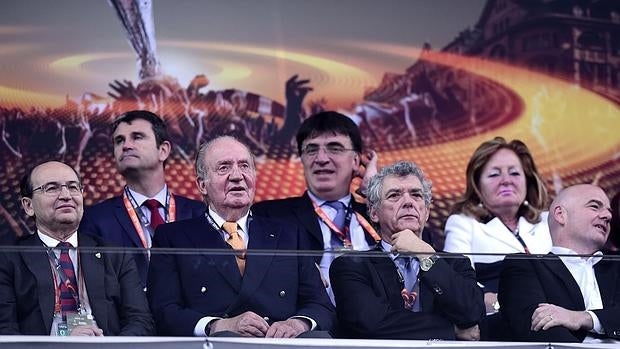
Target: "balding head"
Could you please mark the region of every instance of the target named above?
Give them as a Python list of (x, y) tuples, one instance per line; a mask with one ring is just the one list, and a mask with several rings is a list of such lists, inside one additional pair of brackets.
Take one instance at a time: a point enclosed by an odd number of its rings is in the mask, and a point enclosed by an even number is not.
[(549, 211), (549, 227), (554, 246), (569, 248), (580, 254), (591, 254), (601, 249), (606, 242), (609, 231), (609, 224), (611, 217), (610, 201), (604, 191), (598, 186), (587, 184), (580, 184), (563, 189), (552, 202)]

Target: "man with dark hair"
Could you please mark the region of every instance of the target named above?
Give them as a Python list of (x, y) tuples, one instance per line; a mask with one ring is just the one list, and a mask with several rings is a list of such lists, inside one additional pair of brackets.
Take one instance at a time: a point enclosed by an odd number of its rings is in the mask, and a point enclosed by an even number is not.
[[(280, 221), (252, 215), (250, 209), (255, 193), (256, 175), (254, 159), (247, 146), (230, 136), (222, 136), (202, 145), (196, 158), (197, 185), (209, 206), (204, 216), (160, 226), (155, 236), (148, 282), (148, 296), (159, 334), (179, 336), (210, 336), (225, 333), (229, 335), (257, 337), (296, 337), (303, 333), (308, 336), (318, 336), (317, 330), (330, 331), (333, 321), (333, 307), (322, 287), (319, 273), (310, 257), (297, 257), (269, 252), (275, 250), (298, 250), (300, 243), (299, 227)], [(157, 253), (159, 247), (171, 249), (197, 248), (223, 250), (219, 252), (188, 254)]]
[[(308, 249), (330, 251), (315, 259), (320, 268), (327, 291), (334, 300), (329, 285), (329, 267), (336, 251), (345, 249), (366, 250), (375, 245), (381, 239), (368, 221), (365, 205), (356, 201), (350, 193), (351, 181), (361, 172), (362, 162), (362, 139), (357, 125), (347, 116), (331, 111), (326, 111), (311, 116), (304, 121), (297, 132), (297, 147), (303, 166), (307, 190), (302, 196), (261, 202), (254, 205), (252, 211), (255, 215), (284, 219), (301, 226), (307, 235), (309, 243)], [(364, 181), (376, 172), (376, 156), (373, 151), (366, 165)]]
[[(120, 246), (139, 248), (149, 248), (156, 227), (163, 223), (200, 216), (206, 209), (202, 202), (185, 198), (171, 193), (165, 182), (164, 168), (171, 151), (171, 146), (165, 122), (155, 114), (145, 110), (134, 110), (121, 115), (112, 125), (112, 139), (115, 159), (118, 170), (127, 183), (121, 195), (106, 200), (87, 209), (80, 227), (81, 231), (101, 237), (104, 241)], [(142, 281), (145, 286), (148, 266), (148, 254), (136, 252), (135, 257)]]
[(484, 313), (483, 292), (476, 282), (475, 273), (468, 259), (461, 255), (438, 255), (431, 245), (422, 240), (421, 234), (429, 214), (431, 199), (431, 184), (415, 164), (403, 161), (384, 168), (370, 180), (368, 187), (369, 214), (372, 221), (378, 225), (382, 239), (375, 251), (355, 252), (337, 257), (331, 265), (330, 276), (337, 306), (337, 317), (339, 324), (338, 336), (347, 338), (400, 339), (448, 339), (479, 340), (478, 324)]
[(34, 218), (37, 230), (35, 234), (20, 238), (15, 244), (23, 249), (0, 253), (0, 335), (80, 335), (84, 336), (125, 335), (130, 336), (153, 335), (154, 326), (135, 264), (130, 254), (106, 251), (101, 239), (77, 232), (83, 211), (83, 188), (77, 172), (62, 162), (50, 161), (36, 166), (25, 175), (20, 185), (22, 207), (27, 215)]
[(515, 340), (522, 341), (551, 342), (618, 342), (620, 337), (620, 265), (617, 260), (604, 258), (601, 252), (609, 233), (609, 224), (612, 216), (609, 199), (600, 187), (588, 184), (578, 184), (561, 190), (550, 206), (548, 222), (553, 245), (550, 253), (542, 257), (529, 258), (523, 255), (506, 256), (499, 284), (499, 300), (502, 305), (500, 310), (509, 324)]

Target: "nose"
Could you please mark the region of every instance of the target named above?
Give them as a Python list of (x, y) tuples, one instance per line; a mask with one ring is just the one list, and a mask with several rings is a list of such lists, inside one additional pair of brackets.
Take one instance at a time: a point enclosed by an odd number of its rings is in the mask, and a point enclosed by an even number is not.
[(61, 185), (59, 196), (59, 198), (63, 199), (67, 199), (71, 198), (71, 194), (67, 186), (65, 185)]
[(315, 162), (317, 162), (324, 163), (329, 162), (330, 159), (328, 155), (327, 149), (323, 147), (319, 147), (317, 154), (315, 158)]
[(242, 172), (239, 166), (237, 165), (233, 165), (230, 171), (229, 178), (229, 179), (234, 180), (238, 180), (243, 178)]

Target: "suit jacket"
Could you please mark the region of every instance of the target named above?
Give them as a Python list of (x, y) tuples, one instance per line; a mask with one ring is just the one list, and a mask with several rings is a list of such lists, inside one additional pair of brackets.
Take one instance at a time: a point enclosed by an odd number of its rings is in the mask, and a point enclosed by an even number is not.
[[(526, 258), (515, 256), (506, 258), (500, 280), (499, 299), (501, 306), (500, 310), (509, 324), (514, 336), (514, 340), (523, 341), (568, 342), (582, 342), (588, 334), (586, 330), (570, 331), (564, 327), (557, 326), (544, 331), (534, 332), (530, 330), (532, 314), (540, 303), (550, 303), (570, 310), (585, 311), (583, 296), (576, 281), (559, 257), (550, 253), (544, 258)], [(608, 337), (620, 339), (620, 281), (620, 263), (616, 260), (608, 260), (604, 259), (593, 266), (601, 295), (604, 309), (594, 311), (601, 323)]]
[[(122, 196), (117, 196), (87, 208), (84, 213), (80, 226), (79, 231), (99, 237), (107, 243), (121, 247), (143, 248), (140, 238), (130, 219), (123, 202)], [(199, 201), (188, 199), (174, 194), (176, 205), (176, 220), (182, 220), (200, 216), (206, 211), (206, 207), (204, 203)], [(146, 253), (135, 253), (134, 257), (143, 285), (146, 285), (146, 280), (148, 268), (148, 257)]]
[(343, 255), (335, 259), (331, 266), (330, 277), (336, 300), (339, 327), (338, 336), (347, 338), (400, 339), (455, 339), (454, 325), (467, 328), (477, 324), (484, 315), (484, 307), (482, 291), (476, 284), (475, 273), (468, 260), (459, 254), (439, 258), (428, 272), (420, 271), (419, 277), (420, 283), (420, 312), (415, 312), (405, 309), (401, 291), (403, 287), (395, 264), (387, 254), (376, 256), (366, 252), (358, 252)]
[[(257, 203), (252, 206), (252, 213), (257, 216), (276, 218), (286, 220), (301, 227), (306, 236), (304, 241), (308, 243), (307, 249), (320, 251), (324, 250), (324, 244), (322, 232), (319, 222), (319, 218), (316, 214), (311, 199), (306, 191), (302, 196), (282, 199), (265, 201)], [(362, 214), (368, 220), (366, 205), (358, 202), (352, 197), (352, 206), (355, 212)], [(377, 245), (376, 242), (367, 234), (364, 235), (370, 247)], [(315, 262), (320, 263), (321, 256), (315, 256)]]
[[(523, 247), (516, 237), (497, 217), (486, 223), (480, 222), (469, 216), (462, 214), (456, 214), (449, 217), (445, 226), (446, 237), (444, 250), (448, 252), (465, 254), (469, 257), (476, 270), (478, 281), (485, 286), (485, 292), (497, 292), (498, 284), (504, 255), (471, 255), (471, 253), (500, 253), (509, 254), (525, 252)], [(528, 247), (529, 251), (534, 254), (542, 254), (547, 253), (551, 250), (552, 244), (547, 222), (548, 212), (543, 212), (539, 223), (531, 224), (524, 217), (519, 218), (518, 225), (520, 236)]]
[[(297, 250), (299, 233), (295, 227), (265, 218), (253, 216), (249, 224), (249, 239), (245, 273), (241, 276), (230, 247), (208, 221), (206, 217), (202, 217), (161, 225), (154, 237), (147, 291), (159, 335), (191, 336), (199, 319), (206, 316), (227, 318), (236, 316), (247, 311), (252, 311), (273, 321), (280, 321), (296, 315), (309, 317), (317, 322), (317, 330), (330, 331), (334, 319), (334, 310), (321, 282), (318, 270), (310, 257), (268, 253), (264, 254), (252, 254), (252, 250)], [(195, 249), (191, 254), (177, 254), (158, 252), (156, 248), (186, 248)], [(198, 249), (216, 249), (208, 251)]]
[[(104, 335), (117, 335), (138, 336), (154, 334), (154, 325), (133, 259), (129, 254), (114, 252), (106, 253), (105, 249), (96, 249), (105, 246), (99, 239), (78, 233), (79, 249), (85, 248), (89, 250), (79, 251), (80, 264), (92, 312), (98, 325), (103, 331)], [(55, 285), (48, 256), (38, 235), (34, 234), (19, 240), (16, 245), (24, 248), (0, 253), (0, 335), (49, 335), (53, 320), (55, 299)]]

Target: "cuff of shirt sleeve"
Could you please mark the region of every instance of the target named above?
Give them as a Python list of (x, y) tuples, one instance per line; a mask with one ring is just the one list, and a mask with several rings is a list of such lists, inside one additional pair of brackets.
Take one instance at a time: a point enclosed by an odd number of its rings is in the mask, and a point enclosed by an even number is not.
[(194, 336), (203, 337), (208, 336), (208, 335), (205, 331), (206, 326), (211, 322), (217, 320), (222, 319), (219, 317), (202, 317), (197, 323), (194, 329)]
[(317, 324), (312, 318), (305, 316), (293, 316), (290, 318), (295, 318), (304, 319), (309, 321), (311, 325), (310, 331), (314, 330), (317, 326)]
[(586, 312), (590, 315), (593, 321), (593, 328), (589, 331), (599, 334), (605, 334), (604, 330), (600, 321), (597, 316), (593, 311), (587, 310)]

